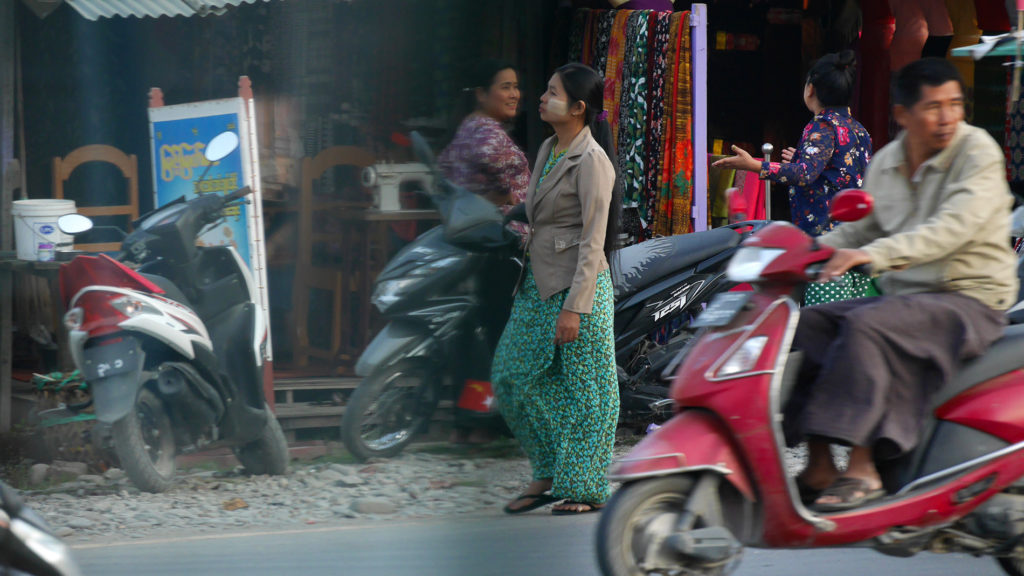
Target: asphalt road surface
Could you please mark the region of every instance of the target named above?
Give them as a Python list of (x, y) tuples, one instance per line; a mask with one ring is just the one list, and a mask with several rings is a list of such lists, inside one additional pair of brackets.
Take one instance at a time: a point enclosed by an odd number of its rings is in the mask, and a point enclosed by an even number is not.
[[(197, 576), (235, 574), (246, 576), (312, 575), (453, 576), (557, 576), (598, 574), (593, 543), (597, 516), (553, 517), (540, 511), (519, 517), (496, 515), (411, 521), (365, 522), (290, 530), (173, 537), (103, 543), (99, 541), (75, 545), (75, 552), (86, 576)], [(1004, 574), (993, 559), (954, 555), (921, 554), (909, 559), (887, 557), (870, 550), (838, 549), (806, 551), (769, 551), (748, 549), (735, 576), (860, 576), (869, 575), (930, 576), (997, 576)]]

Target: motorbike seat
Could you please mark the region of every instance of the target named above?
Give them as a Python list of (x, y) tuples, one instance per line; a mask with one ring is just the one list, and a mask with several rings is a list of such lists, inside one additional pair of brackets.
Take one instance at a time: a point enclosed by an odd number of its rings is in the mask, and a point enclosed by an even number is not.
[(163, 290), (164, 290), (163, 296), (169, 299), (189, 307), (191, 307), (191, 305), (181, 290), (170, 280), (162, 276), (140, 272), (139, 274)]
[(981, 356), (966, 362), (953, 379), (951, 383), (940, 390), (933, 401), (933, 409), (938, 407), (964, 391), (976, 385), (1019, 368), (1024, 368), (1024, 325), (1010, 325), (1005, 328), (1003, 336), (998, 340)]
[(617, 250), (613, 255), (611, 265), (613, 272), (615, 298), (620, 298), (631, 295), (654, 283), (667, 275), (696, 264), (740, 243), (742, 236), (731, 228), (717, 228), (711, 230), (688, 234), (656, 238)]

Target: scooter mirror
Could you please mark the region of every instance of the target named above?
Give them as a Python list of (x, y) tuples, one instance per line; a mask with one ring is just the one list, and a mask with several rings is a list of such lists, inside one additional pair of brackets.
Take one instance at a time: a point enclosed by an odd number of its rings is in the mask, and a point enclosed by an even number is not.
[(93, 223), (91, 219), (81, 214), (73, 213), (60, 216), (57, 221), (58, 227), (63, 233), (71, 235), (81, 234), (93, 228)]
[(206, 146), (204, 150), (204, 157), (210, 162), (215, 162), (221, 160), (235, 150), (239, 144), (239, 138), (234, 132), (226, 131), (214, 137)]
[(841, 222), (850, 222), (857, 221), (865, 217), (872, 212), (873, 206), (873, 198), (868, 192), (858, 189), (844, 189), (834, 196), (831, 203), (830, 211), (830, 215), (833, 220)]
[(435, 159), (432, 151), (429, 145), (423, 136), (414, 130), (410, 135), (413, 150), (415, 155), (419, 161), (429, 167), (433, 170), (435, 165)]

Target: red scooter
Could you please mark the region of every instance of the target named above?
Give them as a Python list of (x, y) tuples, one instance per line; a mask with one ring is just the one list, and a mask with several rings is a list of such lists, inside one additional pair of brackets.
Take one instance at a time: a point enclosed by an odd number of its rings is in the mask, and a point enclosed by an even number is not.
[[(672, 386), (675, 415), (613, 465), (608, 477), (623, 484), (604, 509), (598, 530), (599, 565), (606, 576), (646, 574), (726, 574), (738, 564), (744, 546), (771, 548), (869, 547), (890, 555), (909, 556), (921, 551), (960, 552), (994, 557), (1009, 575), (1024, 576), (1024, 326), (1010, 326), (985, 355), (969, 362), (935, 400), (915, 451), (880, 468), (888, 495), (856, 509), (824, 514), (802, 505), (795, 479), (786, 473), (781, 411), (796, 382), (802, 355), (789, 349), (799, 319), (798, 295), (805, 284), (813, 280), (834, 251), (788, 223), (776, 222), (749, 236), (728, 265), (729, 280), (754, 284), (754, 292), (719, 294), (696, 321), (706, 327), (686, 353)], [(871, 212), (871, 197), (866, 192), (847, 190), (834, 198), (831, 216), (838, 221), (856, 221)]]

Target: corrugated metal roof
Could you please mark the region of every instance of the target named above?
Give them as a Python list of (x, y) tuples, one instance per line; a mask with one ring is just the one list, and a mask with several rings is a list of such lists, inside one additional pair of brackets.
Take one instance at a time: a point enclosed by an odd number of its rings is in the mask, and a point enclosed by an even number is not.
[(221, 14), (230, 6), (236, 6), (243, 3), (249, 4), (268, 0), (65, 0), (68, 4), (84, 17), (89, 20), (98, 20), (99, 18), (119, 16), (126, 17), (133, 16), (137, 17), (184, 16), (216, 14)]

